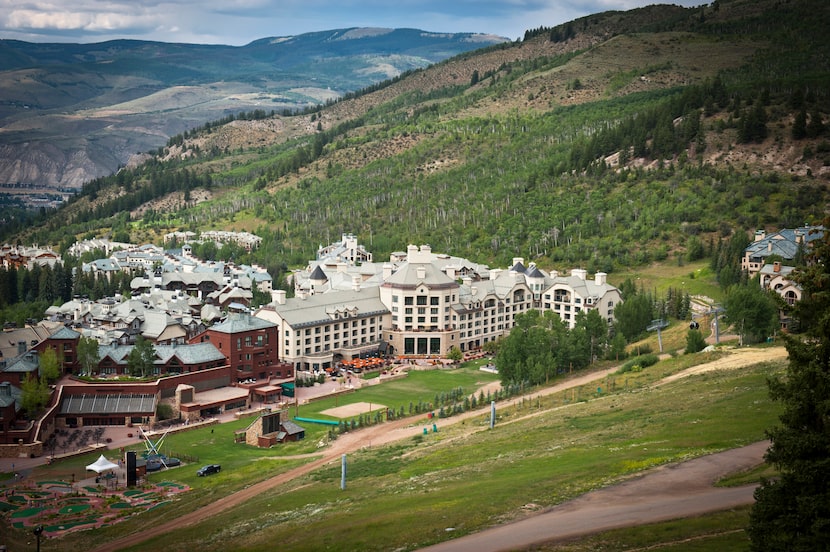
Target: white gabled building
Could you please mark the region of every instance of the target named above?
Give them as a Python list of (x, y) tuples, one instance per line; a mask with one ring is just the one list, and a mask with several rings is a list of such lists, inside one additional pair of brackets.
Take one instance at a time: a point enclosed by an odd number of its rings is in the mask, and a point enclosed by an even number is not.
[(607, 274), (600, 272), (596, 273), (594, 279), (588, 279), (586, 270), (580, 269), (573, 269), (570, 276), (560, 276), (554, 271), (550, 277), (550, 282), (542, 296), (541, 311), (554, 311), (571, 328), (575, 327), (577, 313), (597, 310), (603, 319), (609, 322), (613, 322), (613, 308), (623, 300), (617, 288), (607, 283)]
[(286, 299), (284, 290), (273, 291), (275, 299), (271, 304), (256, 310), (254, 316), (277, 324), (279, 339), (279, 357), (281, 361), (291, 363), (298, 370), (324, 370), (332, 367), (341, 360), (354, 358), (385, 351), (383, 339), (383, 329), (388, 323), (389, 311), (379, 299), (379, 287), (302, 296)]

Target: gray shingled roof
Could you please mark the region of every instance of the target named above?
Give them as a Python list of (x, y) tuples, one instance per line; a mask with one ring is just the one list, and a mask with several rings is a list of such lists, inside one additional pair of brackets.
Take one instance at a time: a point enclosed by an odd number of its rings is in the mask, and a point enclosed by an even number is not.
[(21, 389), (12, 385), (8, 382), (2, 382), (0, 385), (0, 407), (4, 408), (15, 402), (20, 403), (22, 393)]
[(67, 327), (63, 327), (49, 337), (52, 339), (73, 339), (80, 338), (81, 334)]
[[(457, 285), (456, 281), (451, 278), (445, 273), (431, 263), (411, 263), (407, 262), (402, 264), (395, 273), (390, 276), (384, 283), (384, 287), (396, 287), (398, 286), (411, 287), (423, 284), (432, 287), (442, 285), (453, 284)], [(419, 277), (419, 269), (423, 269), (423, 278)]]
[(380, 299), (378, 287), (358, 291), (341, 291), (336, 293), (318, 294), (312, 295), (304, 299), (294, 298), (288, 299), (284, 305), (272, 305), (272, 307), (289, 326), (295, 329), (335, 321), (331, 313), (337, 310), (343, 311), (347, 310), (352, 311), (356, 309), (358, 316), (362, 317), (387, 314), (389, 311)]
[(799, 247), (798, 240), (802, 238), (805, 243), (809, 243), (823, 235), (823, 227), (819, 226), (809, 226), (795, 229), (783, 229), (762, 239), (755, 241), (745, 248), (745, 252), (752, 258), (765, 258), (772, 255), (776, 255), (780, 256), (784, 259), (791, 260), (795, 258)]
[(226, 320), (209, 328), (218, 332), (231, 334), (254, 330), (276, 327), (276, 324), (247, 314), (239, 313), (231, 313)]
[(310, 280), (320, 281), (324, 281), (328, 279), (325, 273), (319, 265), (314, 269), (314, 270), (309, 277)]
[(281, 427), (290, 435), (294, 435), (305, 432), (304, 428), (293, 422), (289, 421), (285, 421), (281, 423)]
[[(198, 364), (226, 359), (225, 357), (210, 341), (185, 345), (154, 345), (156, 356), (155, 363), (166, 364), (172, 356), (177, 356), (184, 365)], [(109, 356), (116, 364), (123, 365), (127, 364), (129, 353), (133, 350), (134, 345), (99, 346), (99, 359)]]

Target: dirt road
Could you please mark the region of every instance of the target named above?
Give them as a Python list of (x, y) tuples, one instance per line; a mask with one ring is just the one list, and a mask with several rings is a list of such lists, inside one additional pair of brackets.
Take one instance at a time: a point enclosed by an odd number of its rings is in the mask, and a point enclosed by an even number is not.
[(591, 492), (541, 514), (422, 549), (425, 552), (494, 552), (526, 549), (535, 545), (565, 540), (602, 531), (692, 516), (749, 504), (753, 501), (754, 485), (729, 488), (712, 487), (713, 482), (732, 471), (751, 468), (761, 462), (769, 443), (765, 441), (748, 446), (702, 457), (686, 462), (657, 468), (638, 478), (621, 484)]
[[(421, 431), (423, 420), (406, 418), (343, 434), (326, 450), (309, 463), (221, 498), (199, 509), (163, 524), (142, 528), (139, 532), (97, 548), (97, 552), (110, 552), (133, 546), (154, 537), (201, 522), (262, 493), (283, 485), (291, 480), (309, 473), (330, 462), (339, 461), (342, 455), (369, 446), (375, 446), (414, 436)], [(710, 487), (711, 479), (692, 470), (689, 476), (691, 480), (674, 489), (661, 499), (665, 501), (673, 497), (682, 501), (683, 497), (678, 495), (689, 494), (688, 501), (706, 503), (709, 511), (731, 507), (737, 499), (741, 505), (752, 499), (752, 488), (709, 496), (694, 487)], [(663, 507), (668, 508), (649, 487), (656, 483), (647, 483), (640, 487), (645, 494), (637, 500), (643, 503), (638, 518), (621, 519), (612, 510), (604, 510), (602, 515), (607, 516), (608, 527), (639, 524), (663, 519)], [(748, 365), (770, 358), (779, 358), (787, 353), (783, 347), (758, 350), (746, 349), (736, 351), (725, 358), (734, 360), (726, 363), (723, 359), (688, 369), (699, 373), (707, 370), (726, 369)], [(578, 376), (530, 395), (524, 395), (524, 399), (547, 395), (600, 380), (616, 371), (617, 367)], [(725, 452), (726, 456), (711, 455), (709, 462), (715, 461), (724, 473), (738, 469), (731, 465), (735, 460)], [(464, 419), (482, 415), (483, 409), (454, 416), (443, 423), (456, 423)], [(598, 514), (595, 526), (583, 525), (578, 534), (587, 534), (604, 529)], [(559, 537), (559, 532), (549, 532), (546, 537), (540, 533), (545, 524), (541, 523), (538, 529), (537, 539), (548, 540)], [(754, 465), (759, 462), (765, 446), (755, 445), (758, 449), (753, 449)], [(670, 473), (687, 471), (667, 466), (664, 471)], [(579, 506), (582, 500), (591, 500), (587, 496), (567, 504)], [(560, 529), (562, 533), (570, 534), (579, 529), (575, 526), (570, 529)], [(500, 538), (508, 540), (512, 531), (506, 529)], [(679, 479), (674, 483), (657, 483), (667, 489), (671, 485), (679, 485)], [(573, 514), (575, 524), (578, 517), (593, 518), (577, 512)], [(469, 550), (501, 550), (504, 548), (470, 548)], [(679, 505), (674, 507), (678, 513), (672, 517), (684, 516)], [(523, 399), (519, 397), (503, 403), (501, 407)], [(449, 545), (461, 543), (464, 538), (444, 543)], [(435, 548), (435, 550), (456, 550), (453, 548)], [(654, 496), (655, 502), (650, 503), (648, 495)], [(583, 519), (582, 524), (588, 524), (590, 519)], [(518, 548), (514, 542), (508, 548)], [(765, 357), (759, 360), (758, 351)], [(476, 538), (477, 534), (465, 538)], [(568, 506), (563, 504), (557, 510)], [(726, 494), (733, 495), (727, 500)], [(675, 373), (672, 378), (681, 376)]]

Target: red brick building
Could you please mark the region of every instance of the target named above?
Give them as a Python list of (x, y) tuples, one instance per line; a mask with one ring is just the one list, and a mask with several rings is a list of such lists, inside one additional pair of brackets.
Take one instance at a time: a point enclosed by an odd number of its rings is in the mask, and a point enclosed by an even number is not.
[(278, 341), (278, 328), (276, 324), (253, 316), (247, 313), (235, 312), (230, 314), (226, 320), (209, 328), (204, 332), (191, 339), (189, 343), (195, 343), (209, 341), (224, 355), (230, 365), (232, 378), (238, 383), (250, 380), (261, 380), (273, 378), (293, 378), (293, 369), (291, 365), (279, 362)]

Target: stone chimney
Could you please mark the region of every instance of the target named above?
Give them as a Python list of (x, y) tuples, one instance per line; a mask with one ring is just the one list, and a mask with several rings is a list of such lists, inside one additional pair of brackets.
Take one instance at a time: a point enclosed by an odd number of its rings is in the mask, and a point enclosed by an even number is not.
[(584, 269), (572, 269), (571, 274), (572, 276), (576, 276), (582, 280), (586, 280), (587, 275), (587, 271)]
[(496, 280), (502, 272), (502, 269), (491, 269), (489, 275), (489, 279), (492, 280)]
[(596, 285), (601, 286), (605, 285), (607, 281), (607, 274), (603, 272), (597, 272), (595, 275), (595, 281)]

